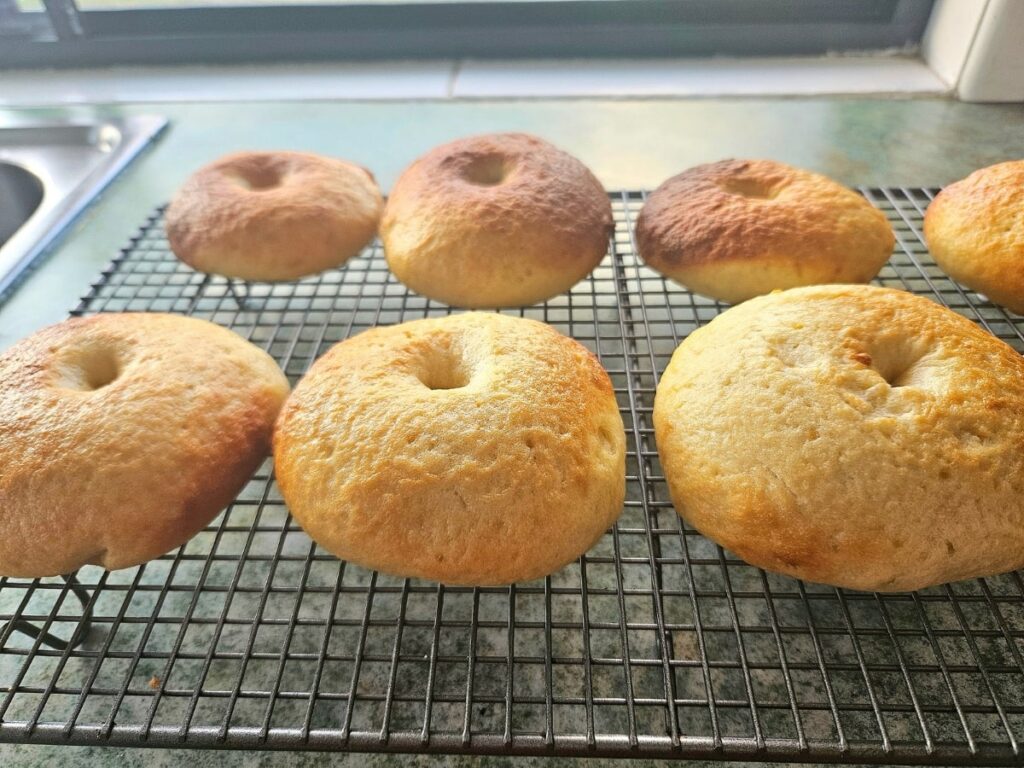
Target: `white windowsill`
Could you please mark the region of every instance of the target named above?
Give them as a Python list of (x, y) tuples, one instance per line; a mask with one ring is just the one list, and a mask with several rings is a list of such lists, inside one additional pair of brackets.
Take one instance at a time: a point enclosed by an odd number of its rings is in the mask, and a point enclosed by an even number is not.
[(461, 68), (454, 87), (455, 97), (552, 97), (619, 96), (651, 97), (664, 96), (704, 97), (723, 96), (783, 96), (849, 94), (942, 94), (949, 86), (917, 58), (853, 57), (710, 59), (594, 62), (590, 61), (494, 62), (468, 61)]
[(0, 106), (13, 107), (76, 104), (301, 100), (536, 98), (588, 98), (756, 96), (798, 96), (843, 94), (932, 95), (947, 93), (950, 87), (921, 60), (875, 56), (845, 57), (619, 61), (491, 61), (229, 66), (16, 71), (0, 71)]

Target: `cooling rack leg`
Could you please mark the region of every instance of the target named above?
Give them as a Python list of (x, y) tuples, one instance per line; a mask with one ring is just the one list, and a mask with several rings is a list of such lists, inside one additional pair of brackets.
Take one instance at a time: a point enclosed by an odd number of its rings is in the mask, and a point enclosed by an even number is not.
[(71, 638), (66, 641), (49, 632), (44, 631), (30, 622), (23, 619), (15, 619), (8, 623), (12, 631), (21, 633), (35, 639), (39, 639), (42, 644), (60, 651), (77, 648), (89, 634), (91, 627), (92, 614), (91, 595), (77, 580), (74, 574), (67, 574), (60, 577), (68, 584), (71, 591), (81, 603), (83, 610), (82, 616)]
[(254, 305), (254, 301), (251, 296), (250, 287), (248, 282), (243, 280), (236, 280), (232, 278), (228, 278), (227, 283), (227, 291), (235, 301), (240, 310), (258, 310), (261, 308)]

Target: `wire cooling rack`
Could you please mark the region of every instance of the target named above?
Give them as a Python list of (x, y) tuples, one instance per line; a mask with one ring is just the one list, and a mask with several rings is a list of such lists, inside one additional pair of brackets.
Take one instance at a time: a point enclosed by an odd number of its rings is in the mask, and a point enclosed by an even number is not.
[[(902, 594), (869, 594), (807, 584), (747, 566), (681, 523), (670, 502), (654, 444), (651, 413), (657, 379), (680, 340), (725, 308), (665, 281), (638, 262), (631, 233), (643, 193), (613, 193), (617, 230), (608, 259), (570, 294), (512, 313), (548, 322), (596, 351), (613, 380), (628, 436), (628, 496), (621, 520), (578, 562), (543, 580), (501, 588), (453, 588), (378, 574), (338, 560), (313, 544), (288, 515), (267, 462), (223, 515), (181, 549), (138, 568), (109, 573), (89, 566), (77, 574), (81, 588), (58, 579), (0, 581), (0, 740), (48, 743), (383, 751), (745, 758), (839, 762), (1020, 763), (1024, 720), (1024, 583), (1018, 573)], [(293, 382), (331, 345), (373, 326), (444, 314), (450, 309), (411, 294), (390, 276), (378, 245), (340, 269), (296, 283), (240, 287), (191, 271), (169, 253), (158, 210), (94, 284), (74, 313), (165, 311), (202, 317), (234, 329), (275, 356)], [(1022, 323), (949, 280), (934, 266), (921, 239), (922, 215), (934, 189), (862, 189), (864, 195), (887, 214), (897, 233), (898, 247), (877, 282), (926, 295), (969, 317), (1021, 351)], [(61, 649), (14, 629), (18, 621), (67, 640), (89, 615), (93, 624), (82, 645)]]

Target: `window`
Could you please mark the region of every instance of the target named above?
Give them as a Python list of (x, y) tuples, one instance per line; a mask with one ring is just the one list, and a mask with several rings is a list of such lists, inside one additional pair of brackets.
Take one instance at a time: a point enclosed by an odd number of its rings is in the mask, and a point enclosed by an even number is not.
[(933, 0), (547, 0), (215, 0), (0, 0), (0, 66), (78, 65), (373, 58), (462, 58), (671, 56), (813, 54), (915, 47), (919, 43)]

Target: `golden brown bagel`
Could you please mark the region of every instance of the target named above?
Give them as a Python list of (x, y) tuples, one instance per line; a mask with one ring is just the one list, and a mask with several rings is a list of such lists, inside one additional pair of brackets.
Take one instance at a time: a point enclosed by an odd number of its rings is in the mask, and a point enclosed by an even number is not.
[(976, 171), (964, 179), (946, 187), (937, 195), (925, 212), (924, 230), (929, 248), (939, 267), (956, 280), (1018, 314), (1024, 314), (1024, 160), (998, 164)]
[(808, 580), (864, 590), (897, 591), (1003, 572), (1024, 566), (1024, 360), (1017, 352), (963, 317), (928, 300), (901, 291), (865, 286), (817, 286), (770, 294), (732, 308), (689, 336), (677, 349), (658, 386), (653, 420), (660, 458), (676, 510), (697, 529), (754, 565)]
[(115, 569), (141, 564), (186, 542), (231, 501), (268, 453), (273, 422), (289, 388), (286, 379), (269, 355), (227, 330), (202, 320), (159, 314), (103, 314), (56, 324), (25, 338), (0, 357), (0, 576), (41, 577), (71, 573), (87, 563)]
[(389, 266), (399, 280), (421, 295), (459, 307), (502, 307), (534, 304), (565, 292), (591, 272), (605, 256), (613, 226), (610, 202), (599, 182), (579, 160), (539, 138), (525, 134), (509, 133), (468, 137), (435, 148), (406, 168), (390, 193), (381, 224), (381, 236)]
[(773, 290), (813, 284), (870, 282), (891, 255), (895, 237), (885, 215), (858, 194), (824, 176), (768, 160), (728, 160), (694, 167), (666, 181), (648, 197), (639, 215), (636, 235), (640, 256), (653, 269), (698, 293), (735, 304)]
[(365, 247), (375, 235), (384, 202), (372, 175), (365, 169), (342, 160), (301, 152), (280, 151), (276, 152), (242, 152), (224, 156), (194, 173), (177, 192), (167, 211), (165, 228), (170, 246), (179, 259), (200, 271), (248, 280), (274, 281), (295, 279), (341, 265)]
[(595, 357), (577, 342), (538, 322), (494, 314), (472, 313), (372, 329), (332, 347), (299, 383), (279, 416), (274, 443), (276, 476), (292, 515), (321, 546), (347, 560), (394, 574), (427, 578), (451, 584), (501, 584), (537, 578), (551, 573), (585, 552), (619, 516), (624, 498), (625, 433), (609, 378)]

